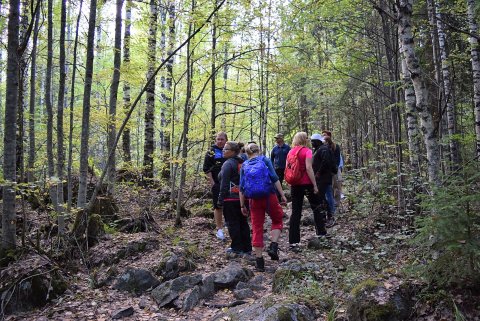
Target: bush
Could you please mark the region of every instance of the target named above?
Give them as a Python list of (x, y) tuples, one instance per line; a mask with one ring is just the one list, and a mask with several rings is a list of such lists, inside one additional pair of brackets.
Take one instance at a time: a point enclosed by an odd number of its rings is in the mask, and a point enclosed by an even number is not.
[(478, 163), (470, 163), (459, 172), (452, 174), (445, 179), (444, 184), (433, 189), (432, 195), (422, 195), (422, 208), (426, 214), (415, 220), (420, 232), (413, 241), (421, 246), (423, 257), (416, 260), (413, 269), (429, 283), (434, 283), (441, 288), (457, 285), (478, 284), (480, 280), (480, 266), (479, 261), (480, 245), (480, 174), (478, 170)]

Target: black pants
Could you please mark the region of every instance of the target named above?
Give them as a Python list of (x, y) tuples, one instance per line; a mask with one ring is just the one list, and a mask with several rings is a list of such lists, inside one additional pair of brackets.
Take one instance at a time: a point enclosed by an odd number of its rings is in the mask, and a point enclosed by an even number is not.
[(240, 206), (240, 200), (236, 201), (225, 201), (224, 203), (223, 212), (228, 229), (231, 240), (232, 240), (231, 247), (234, 251), (247, 252), (251, 252), (252, 250), (251, 240), (250, 233), (250, 228), (248, 224), (247, 217), (243, 216)]
[(292, 206), (292, 213), (290, 218), (289, 239), (290, 244), (300, 243), (300, 223), (304, 196), (306, 196), (313, 211), (316, 231), (317, 236), (326, 234), (324, 218), (326, 212), (322, 204), (319, 196), (322, 195), (325, 200), (325, 193), (326, 187), (322, 194), (320, 190), (318, 194), (314, 194), (314, 189), (312, 184), (307, 184), (303, 185), (291, 186)]
[(279, 178), (280, 184), (282, 185), (284, 180), (284, 176), (285, 168), (279, 168), (275, 169), (275, 171), (277, 175)]

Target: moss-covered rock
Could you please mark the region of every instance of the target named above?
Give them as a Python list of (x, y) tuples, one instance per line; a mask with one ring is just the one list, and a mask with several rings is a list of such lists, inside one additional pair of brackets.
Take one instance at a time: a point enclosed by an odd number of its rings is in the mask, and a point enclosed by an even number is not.
[(169, 251), (165, 251), (159, 259), (158, 264), (155, 270), (155, 273), (157, 276), (161, 276), (164, 281), (169, 280), (176, 278), (179, 274), (180, 268), (179, 270), (178, 258), (175, 254)]
[(411, 305), (410, 296), (405, 288), (395, 288), (387, 289), (374, 280), (369, 279), (355, 286), (351, 292), (347, 302), (347, 314), (350, 320), (368, 321), (373, 320), (384, 321), (394, 321), (405, 320), (410, 314)]
[(315, 277), (321, 269), (318, 265), (311, 263), (306, 263), (297, 259), (293, 259), (286, 262), (280, 265), (278, 269), (276, 270), (274, 275), (272, 289), (274, 293), (278, 293), (283, 291), (289, 284), (294, 283), (299, 279), (303, 278), (307, 275), (311, 275)]
[(88, 221), (88, 243), (90, 247), (99, 243), (99, 239), (105, 234), (104, 225), (100, 215), (98, 214), (93, 214), (89, 216)]

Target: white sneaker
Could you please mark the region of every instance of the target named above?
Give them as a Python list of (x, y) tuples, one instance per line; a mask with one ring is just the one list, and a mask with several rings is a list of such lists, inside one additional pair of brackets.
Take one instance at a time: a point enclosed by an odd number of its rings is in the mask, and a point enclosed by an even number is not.
[(218, 229), (216, 234), (217, 238), (217, 239), (221, 240), (225, 240), (225, 237), (222, 229)]
[(345, 198), (345, 196), (342, 192), (341, 197), (341, 198)]

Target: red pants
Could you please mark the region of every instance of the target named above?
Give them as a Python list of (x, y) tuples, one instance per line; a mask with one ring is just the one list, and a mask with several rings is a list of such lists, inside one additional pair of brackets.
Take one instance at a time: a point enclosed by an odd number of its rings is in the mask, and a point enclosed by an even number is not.
[(271, 231), (276, 229), (283, 230), (283, 219), (284, 213), (282, 208), (278, 201), (276, 194), (270, 194), (268, 198), (266, 197), (262, 199), (250, 199), (250, 207), (252, 226), (253, 233), (252, 244), (255, 247), (264, 247), (263, 238), (263, 227), (265, 219), (265, 213), (268, 211), (272, 221)]

